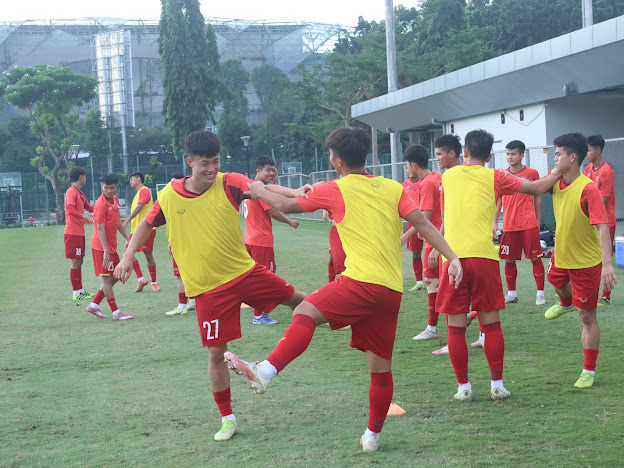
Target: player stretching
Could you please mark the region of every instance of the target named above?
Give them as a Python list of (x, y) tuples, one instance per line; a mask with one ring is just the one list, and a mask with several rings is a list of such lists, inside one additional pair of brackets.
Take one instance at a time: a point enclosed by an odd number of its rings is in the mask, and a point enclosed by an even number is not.
[(464, 165), (453, 167), (442, 175), (444, 222), (444, 237), (460, 258), (464, 271), (464, 279), (457, 290), (449, 284), (447, 273), (448, 263), (443, 264), (437, 301), (438, 312), (447, 313), (449, 333), (448, 349), (459, 387), (454, 399), (467, 402), (472, 400), (472, 388), (468, 378), (468, 351), (465, 339), (466, 327), (466, 314), (471, 306), (478, 311), (485, 336), (484, 349), (491, 373), (491, 398), (496, 401), (511, 396), (503, 384), (504, 339), (498, 311), (505, 308), (498, 256), (493, 249), (492, 236), (492, 223), (496, 209), (496, 201), (500, 196), (512, 194), (519, 191), (523, 193), (540, 194), (552, 186), (559, 176), (552, 174), (538, 181), (526, 181), (483, 166), (492, 158), (491, 150), (494, 140), (493, 136), (484, 130), (475, 130), (466, 134), (464, 150)]
[(86, 173), (84, 168), (76, 166), (70, 170), (69, 177), (72, 183), (65, 195), (65, 213), (66, 225), (64, 231), (65, 257), (71, 259), (70, 278), (73, 291), (73, 300), (79, 300), (92, 299), (94, 294), (86, 292), (82, 284), (82, 273), (81, 268), (85, 254), (85, 237), (84, 222), (93, 222), (93, 217), (84, 213), (85, 210), (92, 213), (94, 209), (89, 203), (81, 189), (86, 183)]
[[(428, 165), (429, 155), (426, 149), (420, 145), (411, 145), (404, 151), (404, 160), (407, 166), (407, 171), (410, 177), (416, 177), (420, 182), (419, 197), (420, 209), (426, 218), (439, 230), (442, 222), (440, 203), (441, 173), (429, 170)], [(428, 259), (433, 248), (429, 243), (425, 242), (424, 256), (425, 266), (423, 273), (428, 293), (428, 325), (424, 331), (412, 338), (417, 341), (434, 339), (438, 338), (437, 330), (438, 316), (436, 309), (436, 300), (439, 283), (439, 267), (430, 267)], [(415, 234), (414, 229), (409, 229), (402, 237), (402, 244), (404, 239)]]
[[(499, 257), (505, 260), (505, 275), (508, 289), (508, 293), (505, 299), (506, 304), (518, 302), (516, 287), (517, 271), (516, 261), (521, 259), (523, 249), (526, 258), (531, 260), (534, 278), (537, 286), (536, 305), (545, 305), (544, 287), (545, 277), (544, 267), (541, 259), (542, 253), (539, 234), (539, 225), (541, 217), (541, 195), (530, 195), (519, 193), (502, 196), (503, 218), (503, 232), (500, 242)], [(538, 171), (523, 164), (525, 149), (524, 143), (518, 140), (513, 140), (506, 145), (506, 158), (509, 165), (507, 172), (517, 177), (525, 180), (534, 181), (540, 179)], [(498, 220), (500, 213), (500, 202), (497, 202), (498, 208), (494, 223), (494, 231), (498, 230)]]
[(608, 218), (598, 185), (592, 183), (591, 179), (580, 173), (580, 167), (587, 153), (587, 140), (579, 133), (569, 133), (555, 138), (555, 167), (562, 175), (562, 180), (552, 187), (553, 205), (557, 230), (554, 253), (548, 267), (548, 279), (560, 297), (560, 302), (549, 308), (545, 314), (546, 319), (555, 319), (577, 308), (582, 324), (581, 340), (584, 353), (584, 364), (582, 373), (574, 385), (575, 388), (587, 388), (593, 385), (597, 357), (599, 350), (600, 333), (597, 318), (597, 307), (601, 277), (604, 289), (610, 291), (616, 284), (615, 274), (611, 263), (612, 247), (609, 229)]
[[(153, 205), (151, 190), (144, 186), (144, 176), (141, 172), (137, 172), (130, 175), (129, 180), (129, 184), (136, 192), (131, 207), (131, 214), (123, 220), (125, 228), (131, 222), (130, 239), (140, 223), (145, 217)], [(156, 229), (153, 229), (148, 238), (138, 251), (144, 253), (148, 264), (148, 269), (151, 279), (151, 287), (153, 291), (160, 291), (156, 277), (156, 264), (152, 253), (154, 240), (156, 233)], [(135, 292), (141, 292), (148, 282), (144, 277), (139, 264), (135, 257), (133, 264), (133, 269), (138, 278)]]
[(119, 201), (115, 195), (118, 188), (118, 179), (116, 174), (106, 174), (102, 179), (102, 194), (95, 204), (94, 217), (94, 231), (91, 243), (95, 275), (102, 277), (102, 285), (86, 311), (98, 317), (103, 319), (109, 318), (101, 312), (99, 305), (102, 299), (106, 298), (112, 312), (114, 320), (123, 320), (132, 319), (133, 316), (125, 314), (117, 307), (113, 291), (113, 287), (117, 280), (113, 275), (114, 268), (119, 262), (117, 251), (117, 232), (118, 230), (127, 241), (129, 239), (122, 221), (119, 217)]
[[(593, 135), (588, 137), (588, 146), (587, 159), (589, 163), (584, 170), (584, 175), (588, 177), (597, 184), (604, 203), (606, 208), (611, 239), (611, 244), (613, 245), (616, 227), (615, 204), (614, 172), (610, 165), (603, 160), (602, 155), (604, 147), (604, 140), (601, 135)], [(598, 306), (601, 306), (610, 304), (610, 291), (603, 287), (602, 296), (598, 302)]]
[[(276, 271), (274, 248), (274, 243), (271, 218), (289, 225), (295, 229), (299, 226), (299, 222), (288, 218), (261, 200), (248, 200), (244, 202), (244, 211), (246, 227), (244, 234), (244, 240), (245, 246), (252, 259), (272, 272)], [(260, 180), (265, 184), (274, 184), (277, 180), (277, 171), (273, 159), (267, 156), (260, 156), (256, 162), (256, 180)], [(269, 314), (261, 309), (253, 308), (253, 325), (267, 325), (279, 323), (271, 318)]]
[(412, 199), (398, 182), (367, 174), (365, 167), (366, 158), (371, 145), (370, 135), (364, 129), (343, 127), (332, 132), (327, 139), (331, 164), (342, 177), (338, 180), (315, 185), (315, 192), (310, 194), (308, 199), (289, 199), (270, 192), (259, 181), (251, 185), (251, 193), (254, 198), (261, 198), (275, 208), (286, 213), (309, 212), (324, 208), (333, 215), (348, 259), (347, 268), (342, 276), (309, 296), (295, 310), (292, 323), (275, 349), (266, 359), (258, 364), (242, 361), (231, 352), (224, 354), (230, 368), (243, 376), (257, 394), (265, 392), (272, 379), (307, 348), (318, 325), (328, 322), (333, 330), (351, 325), (352, 331), (351, 346), (365, 352), (368, 361), (371, 378), (369, 397), (370, 406), (368, 427), (360, 440), (364, 451), (372, 452), (378, 449), (380, 435), (392, 397), (393, 387), (391, 359), (402, 292), (402, 270), (400, 237), (402, 229), (401, 217), (406, 218), (430, 242), (452, 259), (452, 265), (449, 269), (450, 281), (461, 281), (461, 265), (436, 228), (424, 217)]
[[(229, 342), (241, 337), (240, 320), (240, 307), (242, 302), (269, 312), (281, 303), (295, 308), (305, 296), (263, 266), (256, 264), (246, 251), (242, 238), (239, 208), (251, 180), (241, 174), (220, 172), (220, 141), (214, 133), (207, 131), (197, 131), (188, 135), (184, 142), (188, 156), (186, 160), (192, 170), (192, 175), (165, 187), (150, 212), (137, 228), (125, 254), (115, 271), (116, 277), (125, 282), (131, 276), (133, 255), (149, 236), (153, 228), (166, 223), (166, 233), (188, 295), (195, 298), (198, 322), (203, 346), (208, 347), (209, 361), (209, 376), (214, 399), (222, 417), (222, 428), (213, 436), (216, 441), (230, 440), (238, 428), (231, 404), (229, 372), (223, 358)], [(271, 186), (271, 190), (292, 196), (303, 194), (303, 190), (298, 191), (278, 186)]]
[[(409, 289), (409, 292), (415, 291), (419, 291), (425, 288), (423, 281), (423, 264), (422, 259), (423, 239), (417, 236), (409, 236), (407, 239), (407, 247), (412, 253), (412, 265), (416, 281), (416, 283), (413, 287)], [(414, 173), (410, 173), (408, 168), (408, 179), (402, 183), (403, 187), (416, 204), (416, 206), (419, 206), (419, 195), (420, 181)], [(409, 230), (412, 226), (408, 223), (407, 230)]]

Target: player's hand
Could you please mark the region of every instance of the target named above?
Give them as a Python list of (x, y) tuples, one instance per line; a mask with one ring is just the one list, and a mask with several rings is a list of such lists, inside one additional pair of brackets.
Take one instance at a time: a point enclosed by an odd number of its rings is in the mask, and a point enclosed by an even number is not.
[(117, 266), (116, 266), (113, 274), (115, 278), (125, 284), (130, 277), (133, 271), (132, 267), (132, 263), (133, 259), (128, 259), (125, 255)]
[(455, 259), (450, 261), (448, 270), (449, 278), (449, 284), (455, 284), (455, 289), (457, 289), (462, 280), (463, 276), (463, 271), (461, 263), (459, 259), (455, 258)]
[(295, 195), (295, 198), (301, 197), (305, 198), (309, 198), (309, 197), (306, 192), (314, 192), (314, 186), (310, 184), (305, 184), (299, 188), (294, 191)]
[(493, 226), (493, 238), (494, 240), (498, 240), (499, 239), (498, 230), (498, 223), (494, 223)]
[(323, 221), (326, 221), (331, 222), (329, 215), (327, 211), (323, 209), (322, 212), (322, 217)]
[(429, 267), (430, 268), (434, 268), (432, 269), (438, 268), (439, 258), (439, 252), (434, 248), (433, 248), (429, 255), (428, 259), (427, 259)]
[(400, 239), (401, 241), (401, 246), (404, 246), (406, 243), (408, 239), (407, 233), (403, 233), (405, 234), (402, 234)]
[(110, 253), (107, 251), (105, 251), (103, 257), (103, 261), (102, 265), (106, 271), (109, 267), (110, 261)]
[(290, 220), (289, 223), (289, 225), (295, 229), (297, 229), (299, 226), (299, 221), (295, 220)]
[[(253, 183), (247, 182), (247, 184), (250, 190), (249, 191), (249, 197), (253, 200), (259, 198), (259, 195), (264, 188), (264, 183), (260, 181), (254, 181)], [(247, 194), (247, 192), (244, 193)]]
[(93, 216), (91, 215), (83, 215), (83, 219), (87, 222), (85, 223), (93, 223)]
[(617, 282), (613, 267), (611, 263), (603, 264), (601, 278), (604, 290), (610, 291), (616, 286)]

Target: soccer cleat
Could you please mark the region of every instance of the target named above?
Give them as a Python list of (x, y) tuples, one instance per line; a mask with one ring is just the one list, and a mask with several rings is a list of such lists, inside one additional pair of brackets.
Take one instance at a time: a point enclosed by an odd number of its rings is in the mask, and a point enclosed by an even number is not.
[(170, 316), (180, 314), (182, 313), (182, 310), (178, 308), (177, 308), (175, 309), (174, 309), (165, 313), (165, 314)]
[(433, 355), (448, 355), (449, 353), (448, 349), (448, 345), (445, 346), (432, 352)]
[(492, 401), (503, 400), (510, 397), (511, 393), (505, 389), (498, 388), (495, 388), (491, 389), (491, 397)]
[(263, 325), (269, 325), (279, 323), (278, 321), (272, 319), (268, 313), (264, 312), (263, 312), (261, 316), (259, 318), (253, 317), (253, 324), (256, 325), (258, 324)]
[(558, 302), (549, 308), (545, 313), (545, 318), (550, 320), (555, 319), (566, 313), (573, 311), (576, 311), (576, 307), (572, 305), (573, 306), (567, 307), (563, 307), (560, 302)]
[(153, 283), (152, 282), (151, 287), (154, 292), (156, 292), (160, 291), (160, 288), (158, 284), (157, 283)]
[(413, 337), (413, 340), (420, 341), (424, 340), (437, 339), (438, 337), (437, 333), (434, 332), (429, 329), (425, 329), (424, 331)]
[(513, 296), (508, 295), (505, 299), (505, 304), (519, 303), (518, 302), (518, 297), (516, 296), (511, 297)]
[(588, 388), (593, 386), (595, 377), (590, 372), (584, 371), (583, 371), (578, 379), (574, 385), (574, 388), (580, 389), (584, 388)]
[(118, 315), (113, 315), (113, 320), (129, 320), (135, 318), (131, 315), (125, 314), (124, 313), (120, 311), (116, 314)]
[(144, 279), (143, 280), (139, 280), (137, 283), (137, 285), (134, 292), (137, 293), (142, 291), (144, 287), (148, 284), (148, 281)]
[(417, 283), (416, 285), (409, 289), (409, 292), (418, 291), (423, 290), (425, 287), (426, 286), (422, 283)]
[(536, 298), (536, 305), (545, 305), (546, 301), (545, 296), (543, 295), (537, 295)]
[(102, 313), (100, 309), (89, 306), (86, 309), (86, 311), (94, 315), (99, 318), (105, 319), (109, 318), (104, 314)]
[(256, 363), (243, 361), (234, 354), (230, 352), (225, 352), (224, 357), (229, 369), (239, 375), (249, 384), (249, 388), (253, 390), (256, 395), (264, 393), (267, 389), (270, 382), (263, 378), (260, 373)]
[(478, 340), (472, 343), (471, 342), (471, 347), (476, 348), (484, 348), (484, 341), (480, 339), (478, 339)]
[(189, 298), (187, 305), (186, 311), (187, 310), (193, 310), (196, 308), (195, 299), (193, 298)]
[(71, 298), (75, 301), (86, 300), (94, 299), (95, 295), (94, 293), (89, 293), (85, 291), (85, 292), (78, 293), (77, 295), (73, 295), (73, 298)]
[(237, 428), (237, 422), (226, 419), (223, 423), (221, 428), (214, 436), (214, 440), (218, 442), (221, 441), (226, 441), (231, 439), (236, 432)]
[(379, 442), (375, 436), (371, 434), (369, 435), (364, 434), (360, 440), (360, 444), (364, 452), (374, 452), (378, 450)]
[(467, 328), (476, 317), (477, 319), (478, 312), (476, 311), (472, 311), (467, 314), (467, 326), (466, 324)]
[(598, 307), (601, 307), (606, 305), (610, 305), (610, 299), (606, 297), (601, 297), (598, 302)]
[(470, 390), (466, 390), (460, 391), (458, 390), (456, 394), (454, 396), (455, 399), (462, 402), (471, 402), (472, 400), (472, 393)]

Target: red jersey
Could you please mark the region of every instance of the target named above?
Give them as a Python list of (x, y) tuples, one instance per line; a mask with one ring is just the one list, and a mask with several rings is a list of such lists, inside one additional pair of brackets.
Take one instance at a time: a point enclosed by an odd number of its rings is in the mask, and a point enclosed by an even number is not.
[(420, 179), (414, 182), (409, 178), (402, 183), (404, 189), (416, 204), (418, 206), (420, 206), (420, 187), (421, 181)]
[(271, 217), (268, 212), (272, 207), (262, 200), (254, 200), (246, 199), (244, 205), (244, 214), (246, 226), (244, 234), (244, 244), (249, 245), (267, 247), (273, 247), (274, 243), (272, 228), (272, 222)]
[[(539, 226), (534, 204), (534, 196), (517, 192), (510, 195), (505, 195), (502, 197), (503, 219), (503, 231), (508, 232), (532, 229)], [(535, 181), (540, 179), (538, 171), (525, 165), (524, 168), (516, 173), (512, 173), (510, 167), (506, 170), (514, 176), (520, 179), (531, 181)]]
[(72, 184), (65, 194), (65, 215), (66, 225), (64, 231), (64, 235), (72, 235), (85, 236), (84, 223), (82, 217), (85, 209), (90, 212), (94, 212), (94, 209), (90, 204), (82, 191), (78, 189)]
[(112, 203), (107, 200), (103, 194), (102, 194), (95, 204), (94, 215), (94, 231), (91, 243), (92, 250), (104, 251), (98, 234), (97, 225), (104, 223), (107, 240), (107, 245), (109, 253), (117, 253), (117, 235), (119, 216), (119, 203), (118, 198), (114, 195)]
[(608, 222), (609, 226), (616, 226), (615, 204), (614, 172), (610, 165), (603, 161), (603, 162), (598, 169), (594, 169), (591, 163), (586, 166), (583, 173), (592, 180), (598, 187), (601, 196), (609, 198), (607, 200), (606, 209), (608, 217)]
[(442, 224), (441, 207), (441, 181), (442, 173), (435, 171), (431, 171), (424, 176), (420, 181), (419, 198), (421, 211), (432, 211), (430, 222), (439, 230)]

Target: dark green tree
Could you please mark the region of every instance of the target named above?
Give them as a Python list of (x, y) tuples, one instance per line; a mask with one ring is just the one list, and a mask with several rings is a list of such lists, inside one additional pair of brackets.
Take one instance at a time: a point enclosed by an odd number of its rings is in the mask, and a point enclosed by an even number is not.
[(108, 135), (105, 127), (105, 123), (102, 119), (100, 111), (94, 108), (88, 112), (84, 120), (82, 132), (79, 139), (82, 149), (89, 153), (89, 157), (92, 158), (93, 166), (99, 168), (107, 168), (107, 161), (110, 151)]
[(37, 137), (30, 129), (30, 116), (19, 114), (13, 116), (6, 125), (0, 126), (0, 172), (28, 172), (32, 171), (31, 159), (37, 156), (37, 148), (41, 143)]

